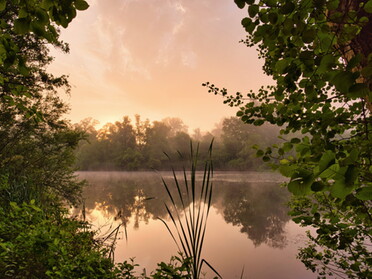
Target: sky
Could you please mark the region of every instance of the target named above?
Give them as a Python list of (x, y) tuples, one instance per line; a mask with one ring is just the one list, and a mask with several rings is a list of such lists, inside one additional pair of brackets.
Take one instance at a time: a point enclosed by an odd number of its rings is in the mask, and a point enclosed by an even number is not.
[(191, 131), (198, 128), (204, 131), (211, 130), (222, 118), (235, 115), (237, 109), (224, 105), (221, 97), (210, 94), (201, 84), (208, 81), (220, 87), (225, 87), (232, 93), (237, 91), (245, 92), (270, 83), (270, 79), (262, 73), (262, 61), (258, 60), (255, 48), (248, 48), (238, 41), (245, 39), (246, 34), (240, 23), (247, 11), (238, 9), (233, 0), (86, 0), (91, 5), (88, 10), (80, 12), (68, 28), (61, 31), (61, 38), (70, 45), (70, 53), (66, 54), (53, 50), (54, 62), (50, 67), (51, 72), (58, 74), (68, 74), (72, 88), (71, 96), (64, 98), (72, 109), (67, 117), (75, 123), (87, 117), (95, 118), (103, 125), (108, 122), (114, 122), (127, 115), (133, 119), (135, 114), (141, 114), (141, 119), (158, 120), (168, 117), (180, 117)]

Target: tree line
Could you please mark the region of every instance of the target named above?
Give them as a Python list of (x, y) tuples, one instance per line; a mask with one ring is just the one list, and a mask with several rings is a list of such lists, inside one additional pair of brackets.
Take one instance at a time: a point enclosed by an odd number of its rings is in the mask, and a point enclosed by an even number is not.
[(155, 169), (160, 170), (181, 169), (189, 162), (190, 142), (199, 143), (200, 154), (206, 154), (213, 139), (213, 160), (215, 169), (226, 170), (260, 170), (266, 168), (262, 160), (257, 158), (254, 144), (259, 142), (271, 145), (280, 141), (277, 137), (273, 127), (268, 125), (260, 127), (245, 125), (237, 117), (224, 118), (211, 132), (202, 132), (198, 129), (194, 130), (192, 134), (188, 133), (188, 128), (181, 119), (168, 117), (160, 121), (141, 120), (140, 115), (136, 115), (134, 121), (127, 116), (114, 123), (107, 123), (100, 129), (94, 128), (98, 122), (89, 117), (74, 126), (77, 130), (86, 134), (86, 140), (81, 142), (76, 152), (77, 158), (77, 169), (82, 170), (122, 170), (126, 171)]

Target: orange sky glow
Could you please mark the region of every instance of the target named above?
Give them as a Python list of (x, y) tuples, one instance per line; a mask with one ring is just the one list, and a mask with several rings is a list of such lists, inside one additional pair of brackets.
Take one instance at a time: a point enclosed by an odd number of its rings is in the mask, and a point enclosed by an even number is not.
[(71, 52), (66, 55), (54, 50), (51, 54), (57, 58), (49, 69), (54, 73), (69, 75), (72, 88), (71, 96), (65, 98), (72, 110), (67, 117), (74, 123), (91, 116), (102, 124), (119, 120), (126, 114), (133, 119), (135, 114), (140, 114), (142, 119), (160, 120), (166, 117), (180, 117), (189, 127), (189, 132), (196, 128), (206, 131), (212, 129), (223, 117), (235, 115), (237, 109), (222, 104), (222, 98), (208, 93), (205, 87), (200, 86), (204, 82), (209, 81), (220, 87), (225, 87), (232, 93), (236, 91), (245, 92), (270, 83), (270, 79), (263, 74), (261, 69), (262, 61), (257, 60), (257, 53), (254, 47), (250, 49), (238, 42), (246, 36), (240, 22), (247, 12), (236, 7), (233, 0), (87, 0), (91, 8), (79, 14), (66, 30), (62, 30), (62, 39), (70, 44)]

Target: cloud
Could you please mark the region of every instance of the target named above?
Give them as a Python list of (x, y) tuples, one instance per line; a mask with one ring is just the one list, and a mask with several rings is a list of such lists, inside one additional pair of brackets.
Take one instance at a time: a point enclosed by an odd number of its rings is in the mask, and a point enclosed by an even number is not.
[(70, 75), (74, 85), (71, 117), (101, 116), (101, 123), (110, 117), (113, 121), (124, 115), (132, 115), (138, 113), (153, 120), (156, 116), (160, 119), (169, 116), (181, 117), (193, 128), (207, 126), (212, 127), (222, 116), (236, 113), (222, 104), (219, 98), (209, 95), (200, 84), (207, 80), (235, 91), (254, 88), (266, 80), (256, 73), (261, 71), (254, 49), (250, 51), (237, 42), (245, 36), (240, 22), (246, 12), (238, 9), (232, 1), (218, 0), (89, 0), (91, 7), (86, 11), (79, 13), (78, 17), (63, 34), (66, 41), (71, 42), (71, 55), (57, 60), (57, 69)]

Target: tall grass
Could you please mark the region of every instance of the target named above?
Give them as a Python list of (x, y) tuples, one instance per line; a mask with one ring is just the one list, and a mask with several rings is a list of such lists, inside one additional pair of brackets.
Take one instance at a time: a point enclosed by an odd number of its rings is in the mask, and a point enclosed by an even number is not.
[(203, 178), (199, 185), (197, 185), (197, 171), (199, 152), (199, 143), (195, 151), (192, 142), (190, 142), (190, 153), (191, 169), (188, 173), (184, 167), (181, 180), (177, 177), (176, 172), (172, 168), (173, 176), (173, 183), (174, 188), (162, 178), (163, 184), (170, 199), (169, 206), (165, 201), (164, 203), (173, 225), (173, 231), (164, 220), (159, 218), (165, 225), (176, 244), (179, 251), (183, 253), (185, 259), (191, 259), (190, 272), (193, 279), (200, 278), (202, 268), (205, 263), (208, 266), (221, 278), (217, 271), (202, 257), (202, 251), (207, 225), (207, 221), (211, 205), (213, 189), (212, 176), (213, 178), (213, 166), (211, 158), (213, 142), (212, 140), (208, 152), (208, 158), (204, 163), (204, 167)]

